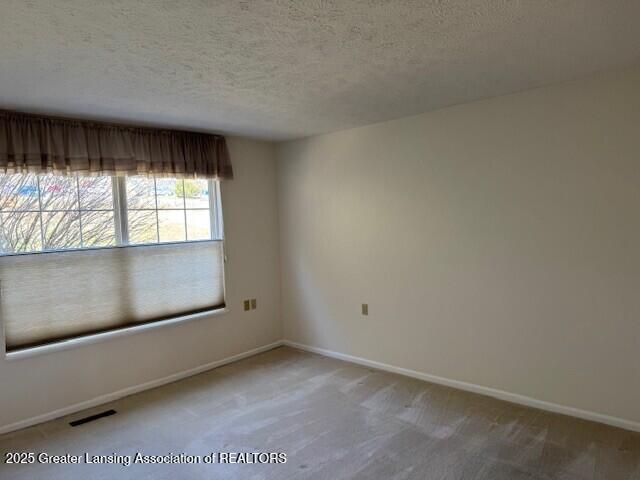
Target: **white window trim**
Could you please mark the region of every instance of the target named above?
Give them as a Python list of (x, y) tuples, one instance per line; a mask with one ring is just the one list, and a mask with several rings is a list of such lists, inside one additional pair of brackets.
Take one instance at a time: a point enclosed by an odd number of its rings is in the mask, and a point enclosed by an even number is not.
[[(126, 192), (125, 177), (112, 177), (112, 187), (114, 211), (114, 216), (116, 239), (116, 245), (123, 245), (128, 244), (128, 220), (126, 202)], [(123, 230), (123, 224), (125, 227)]]
[(6, 342), (4, 338), (4, 330), (2, 341), (4, 345), (5, 353), (4, 357), (8, 361), (19, 360), (93, 344), (120, 337), (133, 335), (147, 331), (181, 324), (196, 320), (225, 314), (230, 312), (230, 308), (227, 306), (224, 307), (205, 311), (192, 314), (175, 317), (153, 322), (119, 328), (98, 333), (94, 333), (83, 336), (71, 338), (37, 346), (30, 347), (10, 352), (6, 352)]

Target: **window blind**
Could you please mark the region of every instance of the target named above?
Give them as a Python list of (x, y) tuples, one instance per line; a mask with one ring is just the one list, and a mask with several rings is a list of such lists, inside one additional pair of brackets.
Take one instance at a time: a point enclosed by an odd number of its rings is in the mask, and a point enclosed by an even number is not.
[(223, 252), (222, 240), (198, 242), (31, 254), (0, 257), (0, 314), (4, 328), (6, 347), (8, 352), (82, 336), (224, 307)]

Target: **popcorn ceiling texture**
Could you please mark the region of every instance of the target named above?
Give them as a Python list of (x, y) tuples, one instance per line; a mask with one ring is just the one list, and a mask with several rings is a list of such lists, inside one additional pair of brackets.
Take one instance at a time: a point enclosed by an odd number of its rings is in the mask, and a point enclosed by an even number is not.
[(583, 76), (599, 70), (622, 68), (640, 62), (639, 0), (536, 0), (506, 1), (490, 0), (410, 1), (341, 0), (168, 1), (146, 0), (2, 0), (0, 7), (0, 108), (7, 108), (234, 133), (278, 140), (294, 138), (377, 122)]

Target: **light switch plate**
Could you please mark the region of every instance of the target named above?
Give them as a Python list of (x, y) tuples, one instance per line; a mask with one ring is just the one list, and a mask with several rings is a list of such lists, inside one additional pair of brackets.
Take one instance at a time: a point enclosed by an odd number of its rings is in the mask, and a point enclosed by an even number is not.
[(255, 299), (251, 299), (251, 308), (252, 310), (257, 308), (257, 299), (253, 298)]
[(251, 308), (251, 304), (250, 300), (244, 300), (244, 311), (249, 311)]
[(368, 304), (362, 304), (362, 315), (367, 316), (368, 316)]

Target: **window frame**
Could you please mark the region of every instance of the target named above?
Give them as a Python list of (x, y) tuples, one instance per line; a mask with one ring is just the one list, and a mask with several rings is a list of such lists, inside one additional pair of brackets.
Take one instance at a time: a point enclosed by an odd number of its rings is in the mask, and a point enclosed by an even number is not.
[[(115, 245), (62, 248), (44, 248), (44, 240), (42, 240), (42, 248), (38, 250), (19, 252), (0, 252), (0, 257), (19, 255), (31, 255), (49, 253), (100, 249), (133, 247), (145, 245), (187, 244), (196, 242), (219, 241), (224, 241), (224, 235), (220, 181), (215, 179), (207, 179), (209, 204), (208, 210), (210, 219), (210, 238), (194, 240), (189, 240), (185, 237), (185, 241), (160, 241), (159, 236), (157, 242), (141, 243), (129, 243), (128, 228), (128, 211), (126, 191), (126, 184), (127, 176), (111, 176), (111, 186), (113, 201), (113, 215), (115, 234)], [(41, 216), (45, 213), (51, 213), (41, 208), (41, 200), (39, 191), (38, 196), (38, 209), (33, 211)], [(198, 209), (190, 209), (186, 207), (173, 209), (186, 211), (191, 210), (205, 210), (204, 208)], [(40, 218), (40, 236), (43, 237), (44, 233), (42, 229), (42, 218)], [(17, 210), (10, 210), (3, 213), (25, 213)], [(77, 213), (81, 213), (81, 206), (78, 199)], [(156, 208), (148, 210), (157, 212), (164, 210)], [(77, 190), (78, 197), (82, 194), (78, 185)], [(157, 191), (154, 187), (154, 194), (157, 204)], [(38, 189), (40, 189), (40, 175), (38, 175)], [(109, 208), (103, 211), (111, 211)]]
[[(226, 270), (225, 266), (227, 259), (225, 246), (221, 188), (219, 179), (208, 179), (210, 225), (211, 239), (162, 242), (158, 237), (158, 242), (142, 244), (129, 244), (123, 242), (122, 230), (127, 228), (126, 177), (111, 177), (112, 187), (114, 220), (116, 232), (116, 246), (97, 246), (57, 249), (45, 249), (27, 252), (0, 253), (0, 261), (3, 257), (14, 256), (53, 254), (59, 252), (66, 252), (123, 248), (136, 248), (142, 246), (166, 245), (171, 244), (177, 245), (204, 242), (221, 242), (223, 251), (223, 267), (222, 280), (223, 296), (226, 300)], [(11, 351), (7, 350), (4, 328), (4, 323), (0, 317), (0, 351), (4, 350), (4, 360), (11, 361), (26, 359), (54, 352), (66, 350), (101, 342), (107, 340), (180, 324), (196, 320), (224, 315), (231, 311), (229, 304), (225, 302), (224, 307), (181, 315), (146, 323), (121, 327), (85, 335), (81, 335), (61, 340)]]

